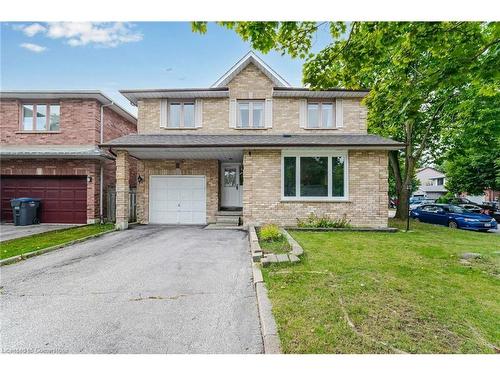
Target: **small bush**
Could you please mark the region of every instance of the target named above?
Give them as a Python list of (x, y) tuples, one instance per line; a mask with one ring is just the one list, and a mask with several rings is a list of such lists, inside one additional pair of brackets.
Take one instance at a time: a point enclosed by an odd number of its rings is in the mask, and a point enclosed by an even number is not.
[(266, 224), (261, 227), (259, 232), (260, 238), (263, 241), (276, 241), (281, 240), (283, 236), (278, 226), (274, 224)]
[(304, 219), (297, 218), (297, 226), (301, 228), (347, 228), (351, 227), (350, 222), (345, 216), (340, 219), (334, 219), (330, 218), (326, 215), (319, 217), (316, 214), (312, 213), (306, 218)]

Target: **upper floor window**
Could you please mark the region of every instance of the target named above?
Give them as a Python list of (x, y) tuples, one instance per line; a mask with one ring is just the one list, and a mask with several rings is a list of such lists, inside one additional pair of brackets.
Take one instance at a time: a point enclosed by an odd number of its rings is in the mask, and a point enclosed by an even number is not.
[(307, 128), (334, 128), (334, 102), (309, 102), (307, 105)]
[(237, 128), (264, 128), (264, 101), (238, 101), (238, 113)]
[(60, 128), (60, 106), (57, 104), (24, 104), (22, 110), (22, 130), (27, 131), (58, 131)]
[(168, 127), (177, 128), (195, 128), (195, 102), (178, 102), (174, 101), (169, 103), (169, 118), (167, 123)]
[(444, 185), (444, 178), (437, 178), (436, 180), (436, 184), (437, 186), (441, 186)]

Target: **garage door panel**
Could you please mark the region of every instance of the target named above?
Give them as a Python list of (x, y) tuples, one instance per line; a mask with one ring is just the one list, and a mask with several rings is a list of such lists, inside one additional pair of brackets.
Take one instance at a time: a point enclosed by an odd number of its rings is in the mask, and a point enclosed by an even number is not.
[(206, 224), (206, 203), (205, 178), (200, 176), (187, 177), (185, 176), (152, 176), (150, 186), (150, 223), (180, 224)]
[(169, 200), (165, 202), (165, 209), (168, 210), (176, 211), (179, 205), (178, 200)]
[(205, 191), (200, 189), (201, 190), (193, 190), (192, 193), (192, 199), (198, 201), (204, 201), (205, 199)]
[(12, 211), (10, 205), (10, 198), (30, 197), (42, 199), (40, 214), (42, 222), (51, 223), (86, 223), (87, 219), (87, 186), (86, 177), (46, 176), (1, 176), (1, 209), (0, 216), (2, 221), (12, 221)]
[(206, 214), (204, 211), (200, 212), (195, 212), (197, 211), (193, 212), (193, 216), (192, 217), (193, 223), (200, 224), (204, 224), (206, 221)]

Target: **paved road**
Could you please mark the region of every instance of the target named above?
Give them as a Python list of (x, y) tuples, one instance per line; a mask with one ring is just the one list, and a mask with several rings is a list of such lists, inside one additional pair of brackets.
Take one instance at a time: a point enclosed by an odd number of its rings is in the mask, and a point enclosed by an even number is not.
[(206, 230), (196, 227), (151, 226), (139, 226), (123, 232), (118, 232), (1, 268), (1, 348), (3, 352), (28, 353), (261, 353), (262, 343), (255, 294), (251, 281), (251, 263), (246, 232), (227, 230)]
[(0, 223), (0, 241), (4, 241), (16, 238), (26, 237), (31, 235), (50, 231), (68, 228), (72, 227), (79, 226), (78, 224), (41, 224), (25, 226), (15, 226), (11, 223)]

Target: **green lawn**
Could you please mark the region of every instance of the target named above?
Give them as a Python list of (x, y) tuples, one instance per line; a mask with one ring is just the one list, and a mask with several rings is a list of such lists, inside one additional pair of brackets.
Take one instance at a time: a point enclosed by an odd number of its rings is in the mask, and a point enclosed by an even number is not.
[[(408, 233), (338, 232), (290, 232), (305, 250), (302, 262), (294, 265), (274, 265), (263, 270), (279, 331), (283, 350), (287, 353), (493, 353), (500, 348), (500, 237), (496, 234), (471, 232), (412, 222), (412, 231)], [(479, 252), (483, 258), (465, 263), (458, 256), (465, 252)], [(393, 221), (389, 225), (404, 228), (404, 223)]]
[(258, 235), (259, 239), (259, 243), (264, 253), (269, 253), (280, 254), (289, 252), (291, 248), (287, 240), (284, 236), (281, 239), (273, 241), (265, 241), (261, 240), (259, 234)]
[(88, 236), (96, 234), (113, 229), (115, 225), (111, 224), (106, 224), (102, 225), (98, 224), (90, 225), (53, 231), (37, 234), (31, 236), (5, 241), (0, 243), (0, 259), (3, 259), (61, 244)]

